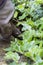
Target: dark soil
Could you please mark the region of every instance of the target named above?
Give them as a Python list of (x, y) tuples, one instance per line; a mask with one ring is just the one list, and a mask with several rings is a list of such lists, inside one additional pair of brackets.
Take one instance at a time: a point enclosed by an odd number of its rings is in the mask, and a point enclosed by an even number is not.
[(4, 49), (8, 47), (9, 47), (9, 43), (5, 42), (0, 42), (0, 65), (7, 65), (4, 58), (5, 54), (5, 53)]

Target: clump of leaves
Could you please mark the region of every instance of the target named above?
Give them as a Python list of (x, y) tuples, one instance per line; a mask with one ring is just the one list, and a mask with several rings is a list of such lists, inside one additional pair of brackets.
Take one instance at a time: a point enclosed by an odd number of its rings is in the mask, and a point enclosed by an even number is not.
[[(35, 20), (43, 16), (43, 7), (41, 7), (41, 2), (43, 4), (43, 1), (42, 0), (39, 1), (39, 0), (30, 0), (30, 1), (29, 0), (24, 0), (23, 2), (22, 0), (18, 0), (15, 2), (15, 0), (14, 1), (16, 7), (15, 7), (15, 10), (17, 10), (15, 11), (14, 16), (16, 16), (17, 17), (17, 15), (19, 20), (22, 20), (28, 18), (29, 17), (32, 18), (33, 20)], [(20, 16), (18, 16), (18, 13), (20, 14)], [(17, 3), (17, 6), (16, 6), (16, 3)], [(16, 13), (16, 11), (18, 12), (18, 13)], [(15, 15), (15, 14), (17, 14)]]

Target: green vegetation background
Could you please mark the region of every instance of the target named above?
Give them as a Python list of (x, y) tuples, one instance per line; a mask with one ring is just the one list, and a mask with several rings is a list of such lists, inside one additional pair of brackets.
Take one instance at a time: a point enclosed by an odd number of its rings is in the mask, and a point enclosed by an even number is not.
[[(23, 25), (22, 31), (25, 31), (20, 35), (24, 38), (23, 39), (22, 41), (15, 38), (15, 40), (11, 41), (11, 43), (10, 47), (5, 49), (7, 51), (6, 56), (5, 58), (8, 59), (13, 59), (14, 61), (15, 62), (9, 64), (12, 65), (43, 65), (43, 0), (13, 0), (13, 2), (15, 6), (15, 10), (13, 18), (14, 19), (18, 20), (18, 22), (17, 26), (22, 25)], [(27, 57), (28, 58), (30, 58), (30, 60), (34, 61), (30, 63), (28, 62), (23, 62), (19, 63), (20, 56), (19, 53)], [(14, 51), (16, 52), (13, 52)]]

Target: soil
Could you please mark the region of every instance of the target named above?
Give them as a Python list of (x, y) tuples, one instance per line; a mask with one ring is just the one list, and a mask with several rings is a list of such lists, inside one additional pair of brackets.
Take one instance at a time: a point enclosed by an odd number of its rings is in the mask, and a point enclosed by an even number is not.
[(4, 49), (8, 47), (9, 47), (9, 43), (5, 42), (1, 41), (3, 42), (0, 42), (0, 65), (7, 65), (7, 63), (6, 63), (4, 58), (5, 54), (5, 53)]

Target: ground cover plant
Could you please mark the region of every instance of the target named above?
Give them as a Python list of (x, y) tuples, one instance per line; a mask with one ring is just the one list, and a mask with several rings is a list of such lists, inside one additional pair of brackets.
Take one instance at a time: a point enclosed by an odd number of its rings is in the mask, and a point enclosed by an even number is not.
[[(18, 27), (18, 26), (22, 25), (22, 30), (21, 28), (22, 33), (23, 34), (19, 35), (23, 37), (23, 40), (20, 40), (16, 38), (12, 40), (14, 41), (11, 41), (11, 43), (10, 47), (5, 49), (7, 52), (5, 56), (5, 59), (11, 59), (14, 61), (8, 65), (43, 65), (43, 0), (13, 0), (13, 2), (15, 5), (15, 12), (14, 13), (13, 20), (16, 20), (18, 22), (16, 26)], [(22, 55), (26, 57), (27, 57), (28, 61), (28, 62), (24, 62), (26, 61), (22, 62), (19, 63), (20, 57), (20, 55)], [(33, 61), (29, 62), (29, 58), (31, 60)]]

